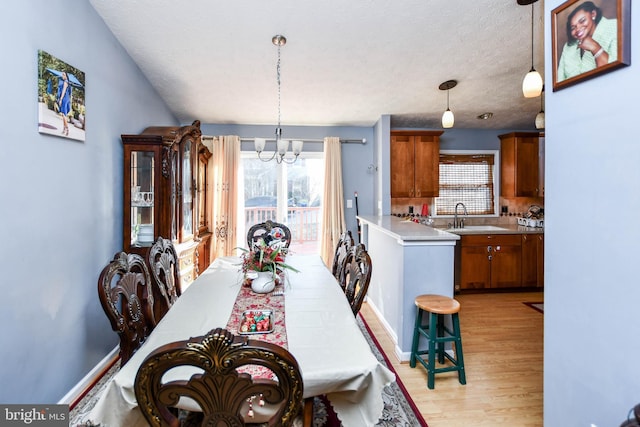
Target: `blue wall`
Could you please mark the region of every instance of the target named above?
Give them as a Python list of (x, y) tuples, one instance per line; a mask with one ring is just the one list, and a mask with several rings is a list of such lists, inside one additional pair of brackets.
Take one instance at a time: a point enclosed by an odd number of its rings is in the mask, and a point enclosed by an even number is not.
[[(0, 120), (3, 132), (0, 160), (0, 185), (2, 244), (0, 251), (0, 289), (3, 296), (0, 300), (0, 403), (56, 403), (119, 342), (99, 303), (96, 288), (100, 271), (122, 247), (122, 149), (120, 133), (138, 133), (148, 125), (175, 125), (177, 121), (87, 1), (65, 0), (30, 0), (25, 2), (2, 2), (0, 8), (1, 55), (3, 59), (0, 75), (3, 86)], [(37, 53), (39, 48), (84, 71), (86, 76), (86, 141), (82, 142), (38, 133)]]
[[(556, 92), (552, 91), (551, 39), (546, 36), (545, 45), (546, 127), (545, 204), (544, 426), (619, 426), (634, 405), (640, 403), (640, 323), (638, 319), (640, 296), (638, 277), (637, 251), (640, 234), (638, 215), (640, 211), (640, 143), (638, 137), (638, 100), (640, 96), (640, 74), (637, 65), (640, 57), (640, 7), (632, 7), (631, 48), (632, 65)], [(545, 28), (551, 28), (550, 12), (564, 2), (554, 0), (545, 2)]]

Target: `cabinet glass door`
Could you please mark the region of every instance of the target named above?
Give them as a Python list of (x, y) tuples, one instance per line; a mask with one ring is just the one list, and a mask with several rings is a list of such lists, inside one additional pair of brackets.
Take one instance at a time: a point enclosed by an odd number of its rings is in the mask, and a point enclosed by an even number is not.
[(187, 140), (184, 144), (182, 155), (182, 175), (181, 179), (182, 183), (182, 224), (181, 237), (182, 241), (191, 238), (193, 235), (193, 199), (192, 166), (192, 140)]
[(131, 188), (131, 247), (140, 247), (151, 246), (154, 241), (155, 224), (154, 223), (154, 208), (155, 204), (154, 193), (154, 177), (155, 159), (154, 152), (148, 151), (131, 151), (131, 180), (130, 184)]

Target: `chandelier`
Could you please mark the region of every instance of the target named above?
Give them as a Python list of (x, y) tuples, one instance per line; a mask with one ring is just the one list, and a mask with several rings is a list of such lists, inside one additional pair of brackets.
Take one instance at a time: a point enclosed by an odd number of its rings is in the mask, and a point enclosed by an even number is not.
[(303, 141), (299, 140), (292, 141), (292, 152), (294, 155), (294, 159), (286, 160), (285, 158), (289, 145), (289, 140), (282, 139), (281, 116), (281, 47), (285, 45), (287, 40), (283, 35), (274, 35), (271, 42), (277, 47), (277, 60), (276, 77), (278, 92), (278, 109), (277, 126), (275, 130), (275, 137), (276, 149), (270, 158), (263, 158), (261, 155), (265, 147), (266, 139), (262, 138), (255, 138), (254, 142), (256, 151), (260, 160), (267, 162), (275, 159), (277, 163), (294, 163), (302, 151), (303, 145)]

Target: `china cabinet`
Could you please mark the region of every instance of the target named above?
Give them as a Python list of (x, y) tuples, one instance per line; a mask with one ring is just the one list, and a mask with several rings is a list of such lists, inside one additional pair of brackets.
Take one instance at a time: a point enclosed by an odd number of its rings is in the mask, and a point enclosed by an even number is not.
[(420, 198), (437, 197), (439, 192), (439, 138), (443, 131), (391, 131), (390, 162), (391, 184), (391, 198)]
[(201, 141), (200, 121), (195, 121), (192, 125), (168, 127), (148, 127), (139, 135), (122, 135), (124, 151), (124, 177), (123, 238), (124, 250), (146, 256), (150, 247), (159, 236), (172, 240), (179, 258), (180, 281), (182, 291), (210, 264), (208, 259), (210, 235), (206, 222), (206, 213), (200, 214), (207, 207), (198, 205), (205, 202), (204, 196), (198, 192), (202, 177), (206, 178), (206, 163), (209, 158), (203, 155), (205, 149)]

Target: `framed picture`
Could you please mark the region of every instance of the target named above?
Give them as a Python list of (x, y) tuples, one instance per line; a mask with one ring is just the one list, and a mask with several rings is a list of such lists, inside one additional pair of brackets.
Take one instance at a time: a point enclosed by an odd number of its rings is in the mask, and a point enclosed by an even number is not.
[(551, 15), (552, 31), (553, 92), (630, 64), (630, 0), (568, 0), (553, 10)]
[(85, 96), (85, 73), (44, 51), (38, 50), (38, 131), (42, 133), (83, 141), (85, 140), (85, 125), (86, 119)]

